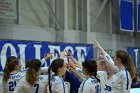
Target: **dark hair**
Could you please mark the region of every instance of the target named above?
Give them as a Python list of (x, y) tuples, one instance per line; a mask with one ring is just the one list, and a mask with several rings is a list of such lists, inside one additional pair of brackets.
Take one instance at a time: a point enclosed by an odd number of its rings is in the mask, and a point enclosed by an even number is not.
[(26, 75), (26, 79), (28, 83), (32, 86), (34, 85), (34, 84), (37, 80), (39, 76), (39, 74), (38, 73), (41, 66), (41, 61), (38, 59), (32, 59), (27, 62), (28, 63)]
[(8, 81), (9, 77), (11, 72), (15, 70), (15, 66), (19, 64), (19, 59), (18, 58), (14, 56), (11, 56), (7, 58), (5, 66), (3, 72), (3, 81), (6, 82)]
[(132, 60), (129, 54), (123, 50), (119, 50), (117, 51), (116, 52), (116, 57), (120, 58), (122, 63), (126, 69), (127, 69), (131, 76), (132, 80), (133, 80), (135, 76), (135, 72), (134, 63), (133, 65)]
[(86, 68), (87, 72), (91, 77), (93, 75), (98, 81), (100, 80), (96, 77), (97, 75), (97, 64), (95, 60), (86, 60), (83, 62), (82, 63), (83, 68)]
[(48, 77), (49, 85), (49, 89), (50, 93), (52, 93), (51, 88), (51, 81), (52, 77), (51, 76), (51, 69), (55, 74), (56, 76), (58, 74), (57, 70), (59, 69), (57, 68), (62, 68), (64, 64), (64, 60), (62, 59), (58, 59), (60, 58), (53, 60), (48, 70)]

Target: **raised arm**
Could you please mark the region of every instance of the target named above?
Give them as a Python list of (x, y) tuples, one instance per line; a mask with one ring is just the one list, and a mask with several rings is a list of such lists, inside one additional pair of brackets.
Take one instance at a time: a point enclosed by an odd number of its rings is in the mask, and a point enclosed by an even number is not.
[(76, 67), (76, 65), (71, 61), (72, 62), (68, 62), (70, 63), (68, 64), (70, 68), (69, 67), (69, 71), (75, 75), (81, 83), (85, 78), (83, 75), (82, 70), (80, 68)]
[(85, 77), (80, 73), (76, 70), (72, 68), (68, 70), (72, 73), (77, 77), (80, 82), (83, 82), (85, 79)]
[(99, 43), (98, 41), (94, 40), (94, 43), (93, 43), (95, 46), (97, 48), (101, 51), (104, 58), (107, 63), (108, 61), (108, 63), (114, 70), (115, 72), (116, 70), (116, 66), (114, 65), (114, 61), (112, 59), (102, 47)]
[(67, 56), (70, 60), (71, 58), (72, 63), (73, 61), (75, 65), (76, 63), (76, 67), (81, 68), (82, 68), (81, 64), (72, 56), (69, 52), (65, 51), (66, 58)]
[(93, 43), (96, 47), (97, 48), (101, 51), (103, 55), (108, 54), (106, 52), (99, 43), (98, 41), (94, 40), (94, 43)]
[(45, 54), (43, 59), (41, 61), (42, 66), (45, 62), (48, 62), (46, 61), (53, 57), (53, 54), (52, 56), (53, 53), (48, 53), (46, 54)]

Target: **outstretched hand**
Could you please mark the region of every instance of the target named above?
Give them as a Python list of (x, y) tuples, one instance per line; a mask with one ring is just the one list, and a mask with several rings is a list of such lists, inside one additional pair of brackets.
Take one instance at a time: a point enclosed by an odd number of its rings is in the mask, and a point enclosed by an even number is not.
[(45, 60), (49, 60), (48, 59), (53, 57), (53, 53), (48, 53), (44, 55)]
[(94, 44), (96, 48), (100, 48), (101, 47), (98, 41), (96, 40), (94, 40), (93, 44)]
[(73, 61), (69, 61), (71, 62), (68, 62), (69, 67), (75, 69), (76, 69), (76, 66)]
[(70, 54), (72, 53), (70, 53), (65, 50), (65, 56), (71, 59), (74, 57)]

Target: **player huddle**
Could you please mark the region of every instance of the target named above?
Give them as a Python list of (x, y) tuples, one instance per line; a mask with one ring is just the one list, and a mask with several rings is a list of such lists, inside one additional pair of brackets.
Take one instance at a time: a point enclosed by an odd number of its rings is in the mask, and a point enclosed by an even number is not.
[[(60, 54), (60, 58), (54, 59), (49, 67), (42, 67), (42, 64), (48, 60), (49, 58), (53, 57), (53, 53), (47, 53), (42, 60), (36, 59), (32, 59), (27, 62), (25, 70), (21, 71), (21, 64), (18, 58), (14, 56), (10, 56), (7, 60), (4, 68), (3, 73), (0, 73), (0, 93), (130, 93), (131, 84), (133, 79), (135, 75), (135, 71), (134, 66), (128, 53), (122, 50), (120, 50), (116, 51), (115, 58), (113, 59), (109, 56), (101, 46), (95, 39), (94, 41), (94, 45), (103, 53), (99, 57), (97, 61), (96, 61), (92, 59), (86, 60), (80, 64), (76, 60), (71, 54), (66, 51), (62, 51)], [(67, 57), (71, 60), (68, 62), (64, 62), (64, 57)]]

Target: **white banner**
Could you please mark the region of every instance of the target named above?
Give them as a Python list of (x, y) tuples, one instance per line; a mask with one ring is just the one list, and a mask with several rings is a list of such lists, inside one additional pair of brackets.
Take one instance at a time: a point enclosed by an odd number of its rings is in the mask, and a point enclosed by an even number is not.
[(0, 0), (0, 18), (6, 18), (17, 19), (17, 4), (16, 6), (17, 0)]

